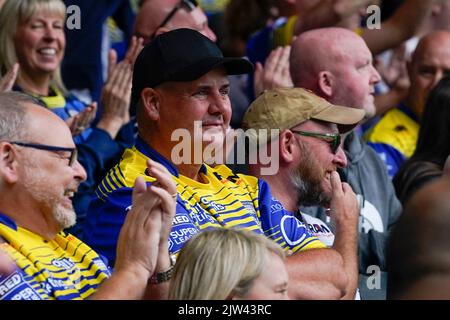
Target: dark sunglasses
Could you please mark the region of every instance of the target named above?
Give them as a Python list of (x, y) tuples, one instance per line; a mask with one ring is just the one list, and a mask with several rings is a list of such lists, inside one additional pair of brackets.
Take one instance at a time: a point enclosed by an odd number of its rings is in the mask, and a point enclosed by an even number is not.
[(303, 131), (291, 130), (291, 132), (304, 136), (313, 137), (327, 142), (330, 146), (331, 150), (333, 154), (336, 154), (341, 142), (341, 138), (340, 134), (336, 133), (319, 133)]
[(197, 6), (198, 8), (198, 2), (195, 0), (181, 0), (168, 14), (155, 30), (150, 37), (150, 40), (154, 38), (158, 29), (161, 28), (167, 24), (173, 17), (178, 10), (184, 7), (186, 9), (190, 12), (194, 10)]
[(48, 151), (55, 152), (71, 152), (69, 160), (69, 166), (73, 167), (73, 165), (77, 159), (77, 157), (78, 153), (76, 148), (59, 147), (41, 144), (28, 143), (24, 142), (14, 141), (8, 141), (9, 143), (24, 147), (34, 148), (35, 149)]

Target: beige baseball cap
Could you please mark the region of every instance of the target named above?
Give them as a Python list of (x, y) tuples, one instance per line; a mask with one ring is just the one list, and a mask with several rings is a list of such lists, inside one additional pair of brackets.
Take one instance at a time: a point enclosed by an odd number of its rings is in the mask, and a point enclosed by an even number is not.
[(319, 120), (337, 124), (341, 134), (349, 131), (362, 120), (365, 115), (364, 111), (360, 109), (334, 105), (322, 98), (315, 95), (312, 91), (301, 88), (280, 88), (264, 91), (249, 107), (244, 116), (242, 125), (244, 129), (289, 129), (309, 120)]

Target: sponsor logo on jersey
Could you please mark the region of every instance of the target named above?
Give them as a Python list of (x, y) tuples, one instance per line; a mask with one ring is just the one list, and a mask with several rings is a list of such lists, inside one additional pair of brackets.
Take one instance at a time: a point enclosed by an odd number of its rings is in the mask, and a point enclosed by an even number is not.
[[(256, 211), (254, 207), (253, 202), (249, 201), (241, 201), (241, 202), (245, 208), (247, 212), (255, 218), (257, 215)], [(259, 220), (255, 220), (258, 224), (259, 224)]]
[(25, 280), (20, 272), (22, 271), (16, 271), (7, 277), (3, 279), (0, 276), (0, 300), (8, 299), (13, 300), (41, 300), (40, 296)]
[(270, 210), (271, 214), (274, 214), (280, 211), (283, 211), (284, 209), (282, 205), (277, 199), (273, 198), (271, 199), (271, 203)]
[(51, 262), (52, 265), (58, 268), (60, 268), (66, 270), (70, 270), (76, 265), (68, 258), (64, 258), (60, 259), (53, 259)]
[(226, 207), (220, 204), (218, 204), (213, 201), (211, 201), (203, 197), (201, 197), (200, 200), (203, 205), (212, 207), (216, 212), (225, 210), (226, 208)]
[[(291, 246), (295, 246), (299, 244), (306, 239), (306, 229), (304, 224), (303, 224), (293, 216), (286, 215), (281, 218), (280, 223), (280, 227), (283, 237), (287, 244)], [(301, 232), (301, 237), (297, 239), (292, 239), (292, 232), (288, 233), (287, 234), (286, 229), (290, 230), (294, 229), (291, 227), (287, 227), (288, 225), (293, 223), (297, 224), (295, 229), (303, 228), (305, 232)], [(296, 230), (295, 234), (300, 233), (298, 232), (300, 231)], [(294, 219), (294, 221), (291, 220)]]

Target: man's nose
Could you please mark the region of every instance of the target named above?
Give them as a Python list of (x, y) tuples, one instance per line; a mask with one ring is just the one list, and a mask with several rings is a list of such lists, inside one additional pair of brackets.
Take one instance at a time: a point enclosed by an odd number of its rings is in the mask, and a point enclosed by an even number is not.
[(73, 165), (73, 169), (75, 173), (74, 175), (77, 180), (84, 181), (87, 179), (87, 175), (86, 171), (79, 161), (77, 160), (76, 160)]
[(346, 167), (348, 163), (347, 158), (343, 149), (342, 146), (338, 146), (340, 147), (337, 149), (335, 156), (334, 154), (333, 162), (336, 166), (342, 168)]

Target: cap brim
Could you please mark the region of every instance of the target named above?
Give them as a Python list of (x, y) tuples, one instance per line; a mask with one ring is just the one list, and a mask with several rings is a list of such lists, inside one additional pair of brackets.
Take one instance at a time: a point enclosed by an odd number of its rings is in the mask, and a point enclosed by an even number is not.
[(329, 107), (325, 109), (311, 117), (311, 118), (337, 124), (339, 128), (340, 133), (344, 133), (351, 130), (363, 119), (365, 115), (365, 110), (360, 109), (333, 105), (329, 105)]
[(197, 79), (201, 77), (205, 74), (219, 66), (224, 66), (226, 71), (228, 75), (234, 75), (245, 74), (249, 73), (253, 71), (253, 64), (246, 59), (242, 58), (209, 58), (198, 62), (170, 76), (169, 77), (171, 81), (192, 81)]
[(228, 75), (236, 75), (245, 74), (253, 72), (254, 68), (253, 64), (248, 60), (244, 58), (223, 58), (222, 62), (215, 66), (222, 65), (224, 66), (226, 70)]

